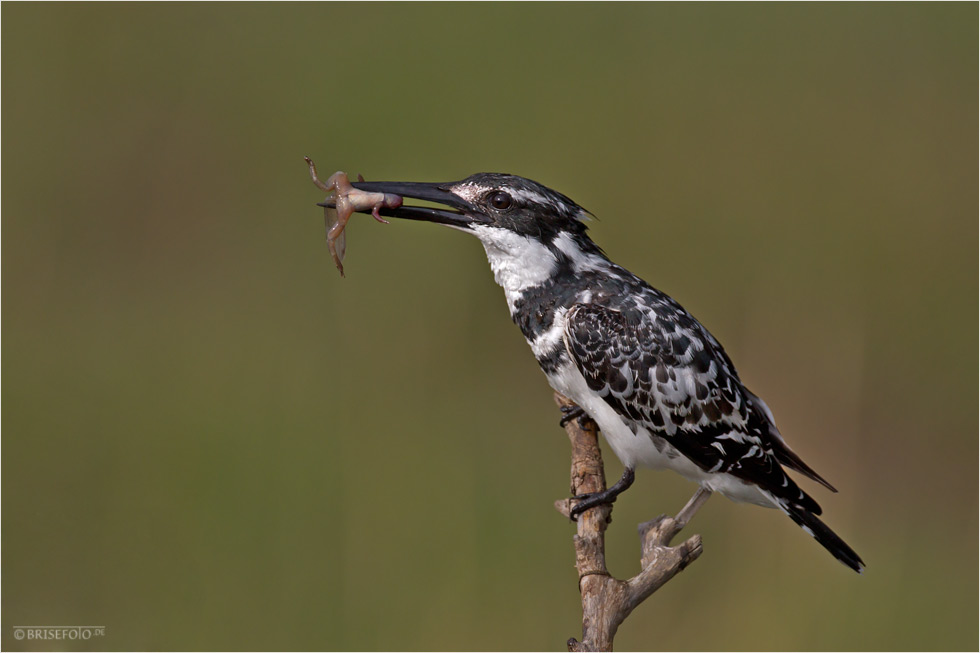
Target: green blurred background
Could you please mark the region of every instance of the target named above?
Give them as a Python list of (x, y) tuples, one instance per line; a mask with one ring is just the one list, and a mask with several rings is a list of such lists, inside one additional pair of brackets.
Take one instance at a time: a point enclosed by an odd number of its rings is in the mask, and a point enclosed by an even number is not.
[[(591, 233), (609, 255), (681, 301), (725, 344), (747, 384), (768, 400), (789, 443), (841, 490), (836, 496), (809, 484), (835, 527), (869, 563), (864, 578), (847, 571), (781, 514), (714, 498), (691, 525), (705, 541), (704, 557), (633, 613), (616, 638), (619, 649), (975, 649), (978, 645), (977, 4), (528, 4), (42, 5), (5, 3), (2, 8), (3, 536), (3, 649), (559, 649), (581, 630), (570, 526), (550, 505), (568, 489), (568, 446), (547, 384), (513, 324), (476, 239), (433, 225), (352, 220), (345, 280), (338, 277), (324, 244), (320, 198), (301, 158), (375, 179), (447, 181), (482, 170), (520, 173), (568, 194), (598, 216)], [(608, 543), (611, 571), (625, 577), (639, 568), (635, 523), (679, 509), (694, 487), (671, 475), (646, 473), (617, 505)], [(16, 642), (13, 625), (106, 625), (107, 636), (84, 644)]]

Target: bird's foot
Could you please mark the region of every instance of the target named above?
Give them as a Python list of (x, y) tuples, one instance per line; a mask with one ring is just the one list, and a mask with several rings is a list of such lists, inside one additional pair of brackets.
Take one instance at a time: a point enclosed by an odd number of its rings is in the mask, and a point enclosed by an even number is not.
[(572, 521), (577, 521), (577, 517), (585, 511), (601, 504), (611, 504), (615, 502), (616, 498), (633, 484), (635, 477), (634, 470), (630, 467), (626, 467), (621, 478), (611, 487), (603, 491), (577, 495), (571, 498), (579, 502), (569, 511), (569, 516)]
[(582, 408), (576, 405), (566, 406), (564, 405), (559, 408), (563, 414), (559, 424), (563, 428), (574, 419), (580, 419), (580, 424), (582, 424), (581, 420), (590, 419)]

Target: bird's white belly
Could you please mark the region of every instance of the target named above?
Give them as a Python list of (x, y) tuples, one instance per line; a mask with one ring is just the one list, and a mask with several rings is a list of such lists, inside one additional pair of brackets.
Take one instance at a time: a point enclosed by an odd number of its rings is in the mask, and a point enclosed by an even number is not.
[(595, 420), (607, 442), (624, 465), (633, 467), (640, 466), (658, 469), (672, 469), (695, 481), (702, 471), (695, 465), (675, 451), (670, 445), (664, 442), (664, 447), (658, 449), (653, 440), (645, 430), (639, 429), (636, 434), (629, 428), (616, 411), (588, 386), (585, 379), (573, 364), (567, 364), (558, 370), (556, 374), (549, 375), (549, 381), (554, 389), (571, 399)]
[(610, 447), (624, 465), (633, 468), (640, 466), (655, 469), (669, 469), (696, 483), (736, 501), (751, 503), (768, 507), (775, 507), (772, 500), (755, 487), (742, 481), (727, 473), (711, 473), (702, 469), (680, 453), (663, 438), (654, 439), (646, 429), (638, 428), (635, 434), (614, 409), (588, 386), (585, 379), (572, 363), (568, 363), (547, 377), (553, 388), (573, 401), (594, 419)]

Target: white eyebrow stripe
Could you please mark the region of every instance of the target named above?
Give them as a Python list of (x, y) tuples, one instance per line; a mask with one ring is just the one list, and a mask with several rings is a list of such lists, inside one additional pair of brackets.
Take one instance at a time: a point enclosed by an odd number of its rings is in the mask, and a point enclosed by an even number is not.
[(514, 198), (526, 203), (544, 205), (549, 205), (553, 203), (550, 200), (544, 196), (536, 192), (525, 189), (518, 189), (512, 188), (507, 190)]

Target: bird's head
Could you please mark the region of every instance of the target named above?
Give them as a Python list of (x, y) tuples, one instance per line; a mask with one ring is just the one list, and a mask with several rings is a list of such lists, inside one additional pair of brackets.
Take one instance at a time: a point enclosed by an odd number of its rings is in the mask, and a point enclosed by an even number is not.
[[(381, 214), (391, 217), (439, 223), (465, 231), (471, 231), (483, 239), (497, 233), (506, 233), (550, 244), (559, 233), (583, 234), (586, 228), (582, 221), (590, 217), (587, 212), (569, 198), (538, 183), (519, 176), (496, 173), (478, 173), (460, 181), (444, 183), (392, 182), (356, 182), (352, 185), (359, 190), (399, 195), (407, 201), (401, 207), (381, 210)], [(407, 203), (410, 198), (441, 205), (437, 207), (413, 206)]]
[[(354, 188), (368, 192), (398, 195), (404, 200), (398, 208), (381, 208), (379, 214), (390, 217), (443, 224), (477, 236), (483, 244), (496, 280), (506, 290), (513, 314), (516, 299), (523, 290), (544, 283), (564, 270), (574, 275), (584, 270), (603, 268), (611, 264), (586, 233), (589, 213), (566, 196), (528, 179), (513, 175), (494, 173), (478, 173), (460, 181), (444, 183), (393, 182), (354, 182)], [(419, 200), (440, 206), (413, 206), (409, 200)]]

